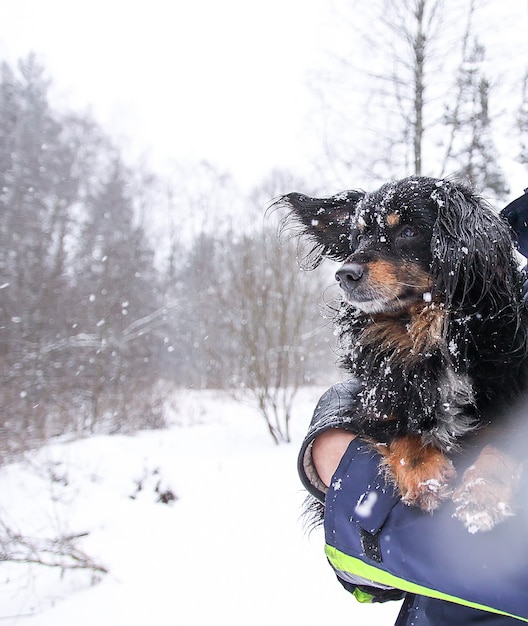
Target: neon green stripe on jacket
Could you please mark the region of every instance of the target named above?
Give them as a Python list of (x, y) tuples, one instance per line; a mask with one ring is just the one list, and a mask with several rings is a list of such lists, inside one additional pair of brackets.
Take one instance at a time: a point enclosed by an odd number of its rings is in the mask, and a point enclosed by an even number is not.
[(419, 595), (426, 596), (459, 604), (472, 608), (502, 615), (516, 619), (528, 623), (528, 619), (518, 616), (484, 605), (465, 600), (445, 593), (416, 584), (393, 575), (385, 571), (368, 564), (357, 558), (350, 556), (327, 544), (325, 548), (326, 555), (336, 572), (346, 572), (377, 583)]

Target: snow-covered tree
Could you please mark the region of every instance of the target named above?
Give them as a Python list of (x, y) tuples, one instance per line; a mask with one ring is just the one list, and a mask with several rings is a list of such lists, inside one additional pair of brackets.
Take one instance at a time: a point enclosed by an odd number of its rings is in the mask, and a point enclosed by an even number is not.
[(4, 63), (1, 70), (0, 102), (0, 230), (2, 241), (0, 248), (0, 264), (2, 291), (1, 317), (2, 335), (2, 364), (0, 368), (5, 395), (3, 418), (8, 420), (11, 434), (20, 431), (28, 439), (45, 431), (47, 415), (43, 407), (59, 386), (59, 380), (65, 369), (63, 360), (49, 350), (67, 333), (63, 311), (69, 307), (67, 266), (68, 262), (67, 239), (71, 232), (72, 210), (77, 197), (78, 180), (71, 167), (76, 158), (64, 140), (64, 128), (60, 118), (51, 108), (48, 101), (48, 81), (33, 55), (19, 63), (16, 71)]
[(518, 157), (519, 161), (524, 164), (528, 164), (528, 70), (523, 77), (522, 85), (521, 102), (518, 113), (517, 120), (517, 124), (519, 132), (520, 142), (520, 151)]
[(446, 150), (443, 169), (443, 174), (455, 171), (459, 177), (467, 181), (481, 192), (503, 200), (509, 190), (498, 161), (498, 152), (494, 143), (490, 105), (491, 85), (483, 70), (483, 64), (485, 60), (485, 48), (476, 41), (459, 69), (457, 83), (457, 97), (453, 106), (446, 109), (445, 124), (449, 132), (450, 139)]
[(112, 410), (123, 406), (122, 398), (132, 398), (122, 390), (126, 379), (137, 393), (151, 383), (157, 368), (155, 331), (163, 316), (152, 255), (143, 232), (135, 217), (137, 212), (131, 191), (136, 174), (120, 166), (119, 154), (95, 123), (86, 117), (57, 111), (50, 105), (49, 82), (42, 67), (32, 55), (13, 68), (4, 63), (0, 69), (0, 296), (0, 381), (3, 390), (0, 430), (5, 452), (31, 444), (52, 434), (72, 430), (81, 422), (88, 404), (94, 401), (93, 387), (84, 385), (88, 378), (92, 383), (99, 371), (106, 397), (114, 399)]
[(145, 394), (154, 383), (159, 372), (156, 364), (162, 341), (155, 331), (163, 322), (163, 308), (160, 296), (159, 280), (153, 264), (153, 253), (148, 244), (142, 228), (135, 220), (133, 199), (128, 191), (133, 177), (119, 160), (114, 160), (107, 168), (106, 178), (100, 181), (86, 199), (86, 218), (81, 228), (79, 244), (74, 264), (79, 305), (75, 322), (75, 340), (79, 345), (76, 375), (87, 383), (86, 392), (91, 406), (90, 427), (103, 418), (115, 415), (114, 428), (127, 428), (127, 414), (131, 413), (131, 400), (137, 400), (139, 391)]

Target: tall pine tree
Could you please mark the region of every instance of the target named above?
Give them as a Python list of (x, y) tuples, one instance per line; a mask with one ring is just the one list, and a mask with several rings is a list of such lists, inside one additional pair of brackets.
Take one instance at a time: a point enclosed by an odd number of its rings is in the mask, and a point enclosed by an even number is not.
[[(75, 267), (79, 300), (82, 304), (77, 322), (77, 343), (84, 348), (84, 358), (78, 361), (78, 374), (85, 383), (85, 391), (91, 404), (90, 427), (103, 417), (115, 419), (115, 427), (120, 428), (119, 420), (126, 422), (122, 409), (130, 397), (138, 398), (134, 392), (152, 385), (157, 374), (156, 361), (162, 342), (156, 331), (164, 321), (157, 278), (153, 264), (153, 254), (148, 245), (143, 230), (135, 221), (133, 199), (129, 193), (131, 175), (117, 157), (108, 167), (108, 176), (89, 193), (86, 203), (86, 218), (81, 230), (80, 243), (76, 256)], [(130, 426), (123, 423), (122, 428)]]
[(459, 177), (466, 180), (482, 193), (488, 194), (499, 200), (504, 199), (509, 190), (498, 161), (498, 153), (492, 135), (492, 120), (490, 112), (490, 83), (484, 72), (485, 48), (476, 41), (459, 69), (457, 84), (458, 94), (455, 106), (446, 112), (445, 119), (446, 126), (450, 129), (450, 139), (444, 164), (444, 173), (456, 172)]

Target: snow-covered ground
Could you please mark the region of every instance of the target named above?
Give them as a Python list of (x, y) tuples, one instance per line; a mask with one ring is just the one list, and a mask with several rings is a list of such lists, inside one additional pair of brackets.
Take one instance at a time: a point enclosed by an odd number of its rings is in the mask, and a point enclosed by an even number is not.
[[(27, 461), (0, 469), (1, 519), (14, 530), (35, 536), (88, 533), (77, 545), (110, 571), (95, 581), (87, 571), (60, 571), (35, 565), (2, 564), (0, 571), (0, 623), (5, 625), (64, 626), (208, 625), (213, 624), (245, 625), (296, 624), (315, 626), (322, 624), (393, 625), (398, 604), (363, 606), (340, 587), (325, 560), (321, 530), (306, 535), (299, 516), (304, 495), (296, 474), (296, 452), (321, 389), (309, 389), (299, 395), (293, 421), (294, 442), (275, 447), (256, 411), (218, 392), (188, 392), (178, 394), (173, 426), (165, 430), (145, 432), (132, 436), (97, 436), (83, 441), (57, 442), (27, 456)], [(157, 502), (156, 484), (162, 489), (171, 489), (178, 499), (169, 505)]]

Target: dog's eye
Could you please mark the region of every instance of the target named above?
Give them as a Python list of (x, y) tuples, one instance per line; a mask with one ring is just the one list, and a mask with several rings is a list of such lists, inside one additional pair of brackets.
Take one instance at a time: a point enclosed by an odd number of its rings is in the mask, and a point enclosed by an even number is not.
[(357, 247), (361, 242), (364, 238), (364, 235), (358, 230), (353, 230), (350, 237), (350, 240), (353, 247)]
[(410, 226), (404, 226), (401, 230), (398, 236), (401, 238), (411, 238), (416, 236), (418, 231), (414, 228)]

